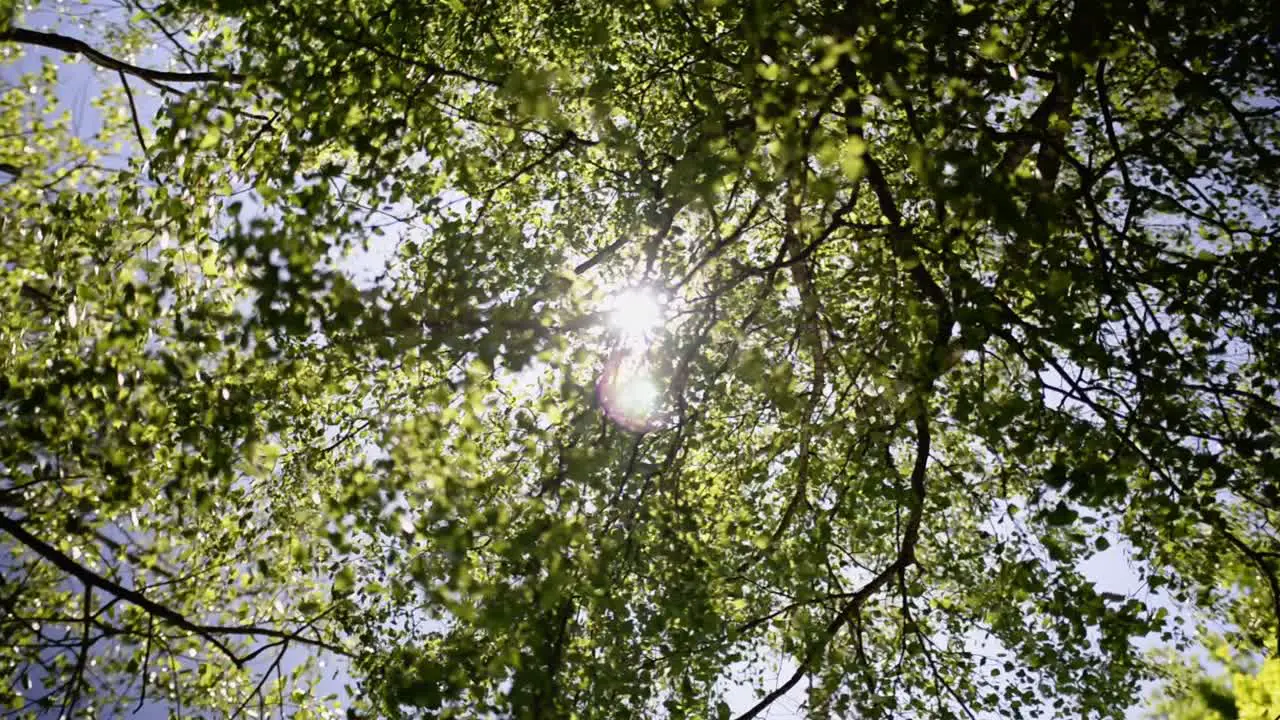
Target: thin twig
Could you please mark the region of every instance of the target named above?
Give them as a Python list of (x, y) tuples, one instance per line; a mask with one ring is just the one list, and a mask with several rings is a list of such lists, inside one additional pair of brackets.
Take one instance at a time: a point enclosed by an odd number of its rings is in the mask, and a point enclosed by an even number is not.
[(152, 168), (152, 162), (148, 146), (146, 142), (133, 95), (125, 71), (117, 69), (117, 71), (127, 98), (133, 126), (141, 147), (143, 154), (147, 161), (148, 172), (150, 173)]

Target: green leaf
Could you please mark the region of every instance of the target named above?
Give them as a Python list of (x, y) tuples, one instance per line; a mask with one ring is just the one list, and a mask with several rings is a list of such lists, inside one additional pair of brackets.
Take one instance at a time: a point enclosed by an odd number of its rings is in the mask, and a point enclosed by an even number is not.
[(1078, 518), (1078, 514), (1063, 502), (1059, 501), (1052, 510), (1044, 514), (1045, 521), (1050, 525), (1059, 527), (1069, 525), (1075, 522)]
[(352, 566), (344, 566), (336, 575), (333, 580), (333, 592), (335, 596), (347, 595), (353, 590), (355, 582), (355, 574)]

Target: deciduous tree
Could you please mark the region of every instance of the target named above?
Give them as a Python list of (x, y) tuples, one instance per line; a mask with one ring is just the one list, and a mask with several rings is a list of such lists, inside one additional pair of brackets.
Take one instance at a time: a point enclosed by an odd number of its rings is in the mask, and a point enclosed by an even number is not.
[[(2, 657), (17, 711), (128, 708), (145, 699), (186, 713), (325, 712), (297, 658), (339, 657), (357, 686), (349, 705), (362, 715), (754, 718), (785, 705), (811, 717), (1121, 716), (1151, 668), (1138, 638), (1186, 644), (1168, 603), (1219, 618), (1263, 608), (1246, 642), (1273, 653), (1280, 600), (1276, 543), (1280, 256), (1276, 240), (1280, 10), (1260, 1), (718, 2), (197, 0), (135, 5), (121, 33), (90, 42), (70, 29), (38, 30), (17, 13), (0, 34), (10, 54), (48, 49), (102, 69), (104, 138), (133, 146), (127, 167), (101, 166), (101, 152), (47, 117), (56, 71), (10, 84), (0, 109), (4, 268), (0, 310), (4, 563)], [(1081, 563), (1118, 544), (1151, 595), (1099, 592)], [(660, 325), (625, 337), (609, 322), (608, 295), (662, 298)], [(160, 113), (139, 113), (139, 88), (161, 92)], [(170, 61), (130, 53), (146, 38)], [(26, 676), (45, 698), (17, 693)]]

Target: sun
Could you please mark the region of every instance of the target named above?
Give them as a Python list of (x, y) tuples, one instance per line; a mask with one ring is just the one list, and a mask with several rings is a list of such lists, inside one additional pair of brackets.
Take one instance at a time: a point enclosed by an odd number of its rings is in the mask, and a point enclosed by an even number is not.
[(664, 297), (653, 289), (641, 287), (633, 287), (621, 291), (613, 295), (606, 304), (609, 325), (627, 344), (641, 344), (648, 340), (654, 331), (661, 327), (665, 320), (666, 303)]

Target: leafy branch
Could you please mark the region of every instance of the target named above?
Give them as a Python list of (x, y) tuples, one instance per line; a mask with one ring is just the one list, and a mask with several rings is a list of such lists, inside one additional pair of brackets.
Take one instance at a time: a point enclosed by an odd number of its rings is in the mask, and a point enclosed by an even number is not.
[(214, 82), (243, 83), (246, 75), (230, 70), (191, 72), (163, 71), (138, 66), (103, 53), (80, 39), (53, 33), (46, 33), (23, 28), (13, 27), (0, 32), (0, 40), (43, 47), (83, 56), (91, 62), (101, 67), (137, 77), (150, 82), (201, 83)]
[(178, 612), (147, 597), (142, 593), (125, 587), (81, 565), (68, 556), (30, 532), (17, 521), (0, 514), (0, 528), (24, 545), (85, 585), (103, 590), (142, 609), (174, 626), (200, 636), (218, 649), (239, 667), (247, 660), (234, 651), (221, 636), (258, 636), (275, 638), (311, 646), (342, 656), (351, 657), (347, 650), (331, 643), (290, 632), (260, 626), (234, 626), (212, 625), (195, 622)]

